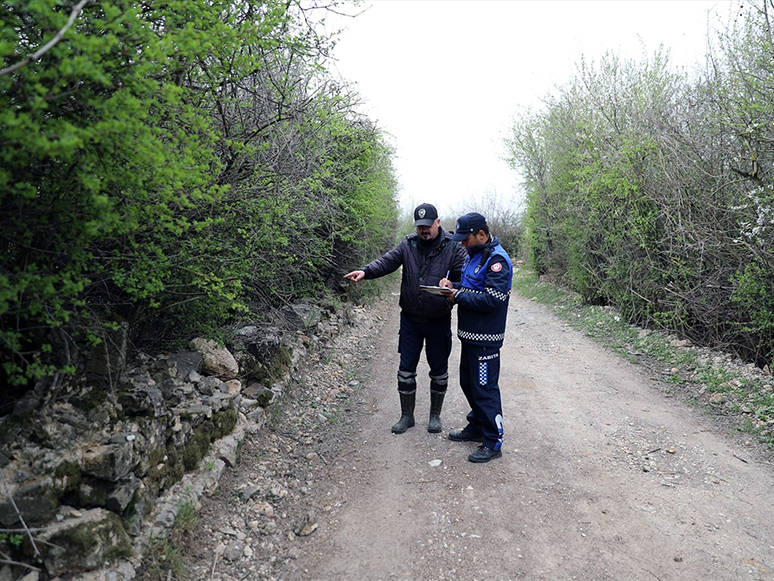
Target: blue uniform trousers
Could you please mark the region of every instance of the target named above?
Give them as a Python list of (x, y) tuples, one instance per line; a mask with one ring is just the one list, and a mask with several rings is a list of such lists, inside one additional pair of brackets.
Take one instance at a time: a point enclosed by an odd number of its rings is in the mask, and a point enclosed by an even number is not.
[(465, 341), (461, 341), (460, 378), (460, 385), (471, 409), (467, 416), (471, 431), (475, 434), (483, 434), (483, 444), (487, 447), (498, 451), (502, 444), (503, 432), (501, 399), (499, 386), (500, 362), (500, 347), (483, 347), (474, 345)]
[(398, 390), (403, 391), (411, 391), (411, 385), (416, 389), (416, 370), (424, 347), (428, 365), (430, 369), (431, 389), (438, 392), (445, 392), (448, 384), (448, 359), (452, 349), (451, 315), (433, 319), (418, 319), (401, 312), (401, 320), (398, 350), (400, 354), (400, 360), (398, 376)]

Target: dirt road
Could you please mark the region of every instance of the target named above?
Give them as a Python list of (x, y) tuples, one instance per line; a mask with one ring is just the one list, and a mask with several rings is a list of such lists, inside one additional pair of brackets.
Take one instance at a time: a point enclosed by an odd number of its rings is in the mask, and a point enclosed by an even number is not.
[[(444, 410), (442, 435), (426, 432), (429, 396), (426, 366), (420, 367), (416, 426), (400, 436), (389, 431), (400, 414), (396, 390), (397, 296), (388, 297), (373, 313), (364, 313), (345, 341), (303, 371), (296, 399), (290, 399), (282, 416), (247, 440), (237, 466), (225, 475), (217, 495), (204, 501), (196, 526), (184, 542), (187, 579), (222, 581), (249, 579), (253, 581), (492, 581), (526, 579), (533, 581), (707, 581), (774, 580), (774, 466), (771, 455), (764, 455), (697, 408), (671, 395), (642, 368), (623, 361), (562, 322), (550, 310), (514, 293), (502, 359), (501, 383), (505, 433), (504, 456), (487, 464), (471, 464), (466, 457), (477, 444), (448, 441), (448, 430), (463, 427), (467, 407), (456, 381), (451, 383)], [(456, 379), (459, 344), (455, 338), (450, 373)], [(369, 378), (358, 385), (351, 377)]]
[[(429, 397), (426, 385), (418, 393), (416, 427), (401, 435), (390, 434), (390, 426), (400, 416), (395, 385), (397, 316), (388, 316), (382, 334), (384, 346), (372, 361), (371, 380), (353, 409), (356, 415), (338, 458), (332, 461), (328, 493), (334, 507), (321, 515), (316, 533), (296, 540), (299, 558), (289, 560), (281, 578), (312, 580), (593, 580), (640, 581), (774, 580), (774, 466), (714, 425), (708, 416), (662, 391), (644, 370), (621, 360), (562, 323), (544, 307), (514, 294), (502, 360), (501, 384), (505, 426), (504, 457), (483, 465), (471, 464), (465, 457), (477, 444), (452, 442), (445, 438), (450, 429), (463, 427), (467, 407), (458, 385), (452, 383), (443, 415), (444, 433), (433, 435), (425, 431)], [(459, 346), (455, 338), (450, 376), (457, 377)]]

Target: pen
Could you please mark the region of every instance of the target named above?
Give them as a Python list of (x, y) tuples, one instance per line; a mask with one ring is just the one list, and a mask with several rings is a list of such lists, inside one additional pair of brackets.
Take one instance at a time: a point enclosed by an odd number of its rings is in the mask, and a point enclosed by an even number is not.
[(450, 271), (451, 270), (447, 270), (446, 277), (447, 281), (449, 279)]

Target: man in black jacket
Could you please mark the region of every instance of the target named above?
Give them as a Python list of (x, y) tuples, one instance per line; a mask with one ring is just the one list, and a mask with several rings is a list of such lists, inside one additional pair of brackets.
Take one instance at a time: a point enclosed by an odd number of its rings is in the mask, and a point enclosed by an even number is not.
[(416, 372), (423, 346), (430, 369), (430, 415), (427, 432), (438, 433), (442, 428), (440, 415), (448, 383), (448, 359), (452, 348), (451, 319), (452, 303), (442, 296), (421, 290), (420, 285), (435, 286), (444, 278), (459, 280), (466, 253), (459, 243), (451, 241), (451, 233), (442, 230), (436, 207), (425, 202), (414, 209), (414, 225), (417, 231), (408, 235), (392, 250), (360, 269), (343, 276), (353, 282), (378, 278), (393, 272), (402, 266), (402, 275), (400, 299), (401, 315), (399, 342), (400, 363), (398, 373), (398, 389), (401, 407), (401, 418), (392, 427), (392, 433), (400, 434), (415, 425), (414, 414), (416, 395)]

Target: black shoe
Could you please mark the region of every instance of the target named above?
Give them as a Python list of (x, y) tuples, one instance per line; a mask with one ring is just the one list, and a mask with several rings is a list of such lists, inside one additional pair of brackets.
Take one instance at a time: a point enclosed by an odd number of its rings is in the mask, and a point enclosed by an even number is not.
[(470, 426), (466, 426), (464, 429), (457, 431), (451, 431), (448, 435), (448, 439), (458, 442), (474, 441), (475, 442), (483, 442), (483, 434), (475, 435), (475, 433), (470, 430)]
[(494, 450), (483, 445), (479, 446), (477, 450), (468, 456), (468, 460), (475, 463), (484, 463), (496, 458), (502, 457), (502, 452), (499, 450)]

